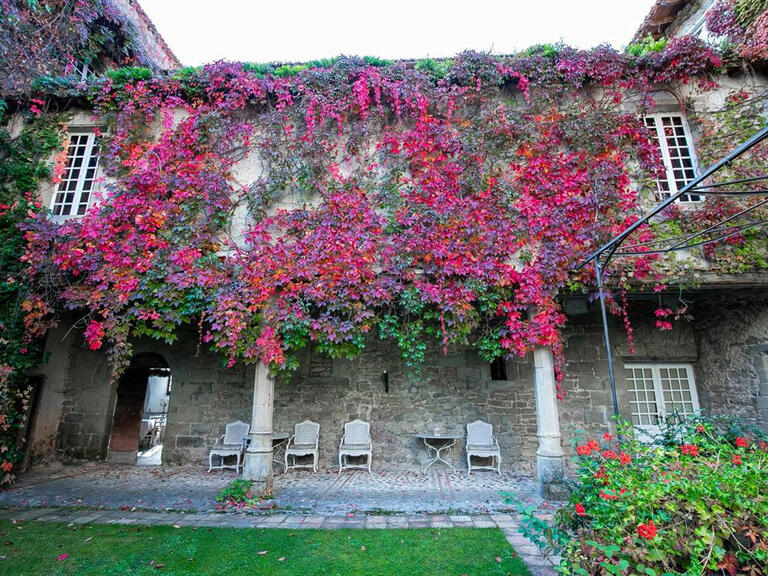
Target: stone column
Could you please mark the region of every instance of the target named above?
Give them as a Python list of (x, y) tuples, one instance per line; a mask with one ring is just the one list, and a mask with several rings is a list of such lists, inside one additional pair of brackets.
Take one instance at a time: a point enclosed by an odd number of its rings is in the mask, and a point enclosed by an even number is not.
[(249, 479), (254, 480), (259, 491), (263, 492), (271, 489), (272, 484), (273, 455), (272, 450), (273, 414), (274, 380), (269, 373), (269, 367), (259, 362), (255, 372), (251, 427), (249, 436), (250, 443), (245, 455), (243, 477)]
[(557, 498), (562, 497), (564, 470), (564, 455), (561, 445), (561, 438), (553, 357), (551, 349), (547, 347), (535, 348), (533, 353), (534, 363), (534, 381), (536, 401), (538, 448), (537, 451), (537, 475), (542, 495), (546, 498)]

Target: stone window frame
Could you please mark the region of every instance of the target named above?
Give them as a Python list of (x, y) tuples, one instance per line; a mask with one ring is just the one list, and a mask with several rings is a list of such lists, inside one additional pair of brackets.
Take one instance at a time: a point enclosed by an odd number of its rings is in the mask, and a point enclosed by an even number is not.
[[(678, 362), (632, 362), (624, 364), (624, 378), (626, 386), (626, 401), (629, 406), (629, 417), (636, 429), (645, 433), (652, 437), (660, 433), (660, 427), (658, 423), (666, 420), (669, 416), (664, 396), (665, 390), (662, 382), (661, 369), (685, 369), (688, 383), (688, 391), (692, 408), (690, 412), (682, 415), (686, 417), (700, 413), (701, 409), (695, 377), (695, 371), (692, 363)], [(655, 417), (657, 424), (645, 424), (636, 421), (636, 416), (641, 415), (635, 413), (632, 403), (640, 403), (641, 401), (626, 372), (634, 369), (650, 369), (653, 386), (653, 401), (648, 400), (649, 389), (645, 389), (646, 399), (643, 403), (655, 405), (656, 409)], [(651, 412), (643, 412), (642, 415), (653, 416)], [(672, 403), (676, 400), (673, 396)]]

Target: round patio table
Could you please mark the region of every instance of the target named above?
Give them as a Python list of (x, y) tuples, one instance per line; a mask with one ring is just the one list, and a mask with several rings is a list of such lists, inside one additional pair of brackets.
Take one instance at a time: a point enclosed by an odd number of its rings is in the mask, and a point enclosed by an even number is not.
[(463, 435), (457, 434), (438, 432), (431, 432), (433, 433), (414, 434), (413, 437), (422, 441), (425, 447), (428, 457), (426, 462), (424, 463), (423, 468), (425, 470), (438, 461), (442, 462), (455, 471), (454, 466), (442, 457), (445, 452), (450, 450)]

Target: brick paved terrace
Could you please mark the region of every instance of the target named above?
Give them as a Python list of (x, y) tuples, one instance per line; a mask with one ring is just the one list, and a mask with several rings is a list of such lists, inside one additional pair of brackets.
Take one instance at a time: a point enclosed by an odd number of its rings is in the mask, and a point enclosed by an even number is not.
[[(470, 514), (503, 512), (511, 509), (503, 494), (507, 493), (528, 501), (539, 502), (534, 478), (507, 473), (479, 472), (469, 475), (465, 472), (450, 472), (443, 468), (425, 471), (398, 471), (384, 472), (346, 471), (340, 475), (334, 471), (291, 471), (287, 474), (276, 473), (274, 479), (274, 500), (265, 501), (270, 510), (294, 514), (344, 515), (355, 511), (392, 514), (437, 513), (452, 512)], [(134, 467), (89, 463), (84, 465), (39, 467), (24, 474), (15, 486), (0, 495), (0, 506), (76, 506), (111, 509), (192, 510), (200, 512), (214, 510), (216, 492), (239, 476), (233, 471), (216, 471), (209, 473), (196, 466), (160, 467)]]

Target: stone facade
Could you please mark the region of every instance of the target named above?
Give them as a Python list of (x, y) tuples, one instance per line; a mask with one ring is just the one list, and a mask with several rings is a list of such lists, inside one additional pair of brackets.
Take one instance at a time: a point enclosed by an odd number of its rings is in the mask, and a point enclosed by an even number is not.
[[(356, 418), (370, 421), (374, 448), (374, 467), (418, 468), (424, 452), (413, 434), (439, 427), (463, 433), (465, 424), (479, 418), (492, 423), (502, 449), (502, 469), (534, 473), (536, 464), (537, 430), (532, 358), (514, 359), (507, 362), (507, 380), (492, 380), (490, 368), (473, 349), (430, 350), (419, 378), (410, 377), (394, 346), (373, 341), (365, 353), (353, 361), (333, 359), (307, 353), (301, 359), (301, 368), (290, 378), (275, 382), (274, 431), (290, 432), (294, 423), (308, 418), (321, 423), (320, 467), (334, 467), (343, 423)], [(653, 326), (655, 302), (632, 302), (635, 351), (632, 355), (617, 318), (610, 321), (620, 413), (627, 417), (630, 404), (622, 366), (628, 362), (684, 362), (693, 365), (701, 407), (706, 413), (735, 415), (752, 424), (768, 427), (768, 294), (754, 290), (702, 297), (692, 306), (691, 321), (681, 320), (672, 332), (660, 332)], [(197, 336), (190, 331), (173, 346), (141, 341), (134, 349), (137, 355), (149, 352), (162, 355), (171, 367), (172, 386), (163, 456), (163, 463), (202, 462), (228, 421), (251, 421), (254, 367), (225, 368), (219, 357), (197, 350)], [(43, 404), (49, 408), (44, 418), (35, 418), (32, 439), (33, 455), (38, 458), (54, 454), (66, 458), (105, 458), (116, 400), (116, 384), (110, 385), (105, 355), (91, 351), (75, 338), (49, 338), (50, 357), (58, 363), (55, 370), (44, 370)], [(595, 306), (578, 299), (565, 304), (570, 317), (565, 334), (566, 375), (559, 410), (565, 456), (573, 456), (573, 442), (586, 435), (598, 435), (610, 429), (613, 412), (600, 315)], [(465, 467), (462, 449), (451, 456), (459, 467)]]
[(730, 292), (712, 299), (696, 321), (700, 358), (696, 368), (702, 405), (706, 405), (711, 414), (733, 416), (768, 431), (768, 295), (764, 289), (750, 288)]

